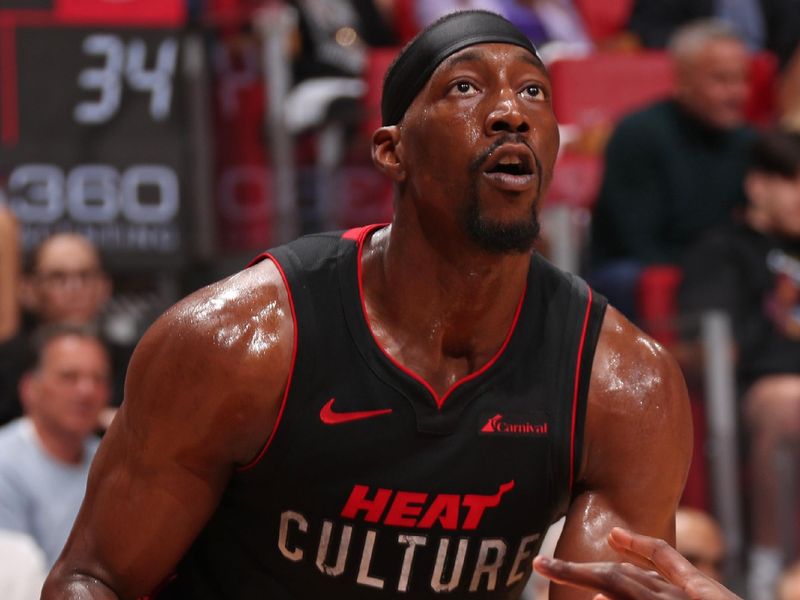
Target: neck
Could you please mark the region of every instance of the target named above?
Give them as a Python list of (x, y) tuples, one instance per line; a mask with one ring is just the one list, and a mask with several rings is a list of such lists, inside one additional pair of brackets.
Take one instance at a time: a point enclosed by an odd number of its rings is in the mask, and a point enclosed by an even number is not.
[(437, 391), (441, 391), (460, 378), (478, 369), (498, 351), (510, 330), (526, 284), (530, 258), (530, 253), (499, 255), (490, 254), (463, 240), (461, 233), (436, 231), (426, 234), (424, 228), (396, 219), (391, 228), (379, 232), (364, 244), (363, 277), (367, 310), (374, 333), (386, 351), (430, 381)]
[(37, 438), (45, 452), (53, 458), (60, 462), (74, 465), (80, 463), (83, 457), (84, 447), (84, 439), (75, 435), (62, 432), (48, 426), (39, 419), (31, 419)]

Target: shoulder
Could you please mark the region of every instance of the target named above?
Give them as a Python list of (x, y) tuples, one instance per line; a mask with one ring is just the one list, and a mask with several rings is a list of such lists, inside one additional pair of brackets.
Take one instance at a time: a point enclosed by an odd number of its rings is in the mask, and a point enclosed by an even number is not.
[(672, 497), (682, 487), (691, 455), (692, 441), (692, 423), (687, 391), (681, 370), (669, 352), (627, 320), (610, 306), (605, 315), (594, 359), (588, 397), (581, 473), (580, 478), (586, 485), (603, 487), (612, 482), (622, 489), (636, 479), (638, 487), (649, 487)]
[(589, 413), (599, 420), (612, 419), (618, 422), (663, 423), (665, 419), (684, 421), (688, 417), (684, 379), (678, 364), (668, 351), (621, 315), (610, 306), (606, 312), (596, 350), (592, 372), (589, 399)]
[(216, 369), (218, 365), (237, 364), (243, 358), (272, 354), (279, 350), (286, 334), (292, 335), (291, 310), (286, 289), (279, 271), (271, 261), (265, 260), (260, 263), (201, 289), (181, 300), (164, 313), (146, 333), (134, 353), (134, 363), (154, 354), (185, 369)]
[(24, 434), (24, 429), (27, 425), (28, 421), (23, 417), (10, 422), (0, 427), (0, 463), (5, 462), (4, 458), (12, 456), (12, 452), (20, 451), (29, 445)]
[(665, 100), (648, 106), (642, 109), (629, 114), (622, 118), (614, 129), (608, 143), (607, 154), (612, 157), (616, 154), (627, 150), (633, 154), (627, 158), (634, 160), (642, 157), (639, 153), (645, 150), (657, 150), (672, 143), (670, 140), (675, 136), (675, 122), (668, 104)]
[(272, 261), (266, 260), (228, 278), (199, 290), (176, 304), (157, 320), (143, 337), (133, 354), (127, 375), (122, 413), (126, 423), (147, 424), (147, 428), (168, 424), (188, 430), (199, 427), (206, 429), (218, 447), (228, 445), (235, 461), (246, 461), (263, 441), (264, 429), (270, 425), (277, 410), (291, 367), (294, 344), (294, 324), (289, 297), (280, 272)]
[(648, 105), (621, 118), (616, 129), (621, 132), (632, 135), (638, 133), (642, 127), (650, 129), (657, 129), (665, 122), (672, 122), (674, 119), (674, 110), (669, 100), (663, 100)]

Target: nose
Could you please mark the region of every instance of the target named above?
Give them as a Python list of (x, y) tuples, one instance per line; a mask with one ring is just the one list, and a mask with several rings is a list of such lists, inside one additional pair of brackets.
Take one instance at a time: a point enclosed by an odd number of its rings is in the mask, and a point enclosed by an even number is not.
[(530, 128), (528, 119), (524, 112), (520, 110), (519, 99), (516, 93), (509, 88), (504, 88), (498, 95), (494, 105), (492, 109), (487, 116), (486, 123), (486, 134), (491, 135), (502, 132), (521, 133), (527, 132)]

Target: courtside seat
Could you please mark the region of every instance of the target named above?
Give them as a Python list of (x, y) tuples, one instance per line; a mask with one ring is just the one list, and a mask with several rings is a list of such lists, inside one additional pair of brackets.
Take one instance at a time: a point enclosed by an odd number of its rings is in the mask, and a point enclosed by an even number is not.
[(586, 29), (589, 35), (595, 43), (601, 43), (625, 31), (633, 6), (633, 0), (604, 0), (600, 3), (596, 0), (574, 0), (574, 4), (582, 18)]
[(671, 61), (666, 52), (656, 51), (634, 52), (599, 52), (585, 57), (563, 59), (553, 62), (549, 68), (553, 88), (554, 110), (559, 123), (586, 127), (602, 122), (616, 123), (622, 116), (656, 99), (669, 95), (673, 87), (674, 79)]

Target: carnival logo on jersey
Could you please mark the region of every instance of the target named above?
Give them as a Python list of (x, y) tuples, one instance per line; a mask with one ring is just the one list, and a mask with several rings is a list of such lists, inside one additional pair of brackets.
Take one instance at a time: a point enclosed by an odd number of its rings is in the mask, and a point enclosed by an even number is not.
[(538, 436), (547, 436), (549, 428), (547, 421), (536, 419), (530, 414), (508, 414), (504, 415), (499, 413), (488, 418), (479, 432), (483, 435), (488, 434), (495, 435)]

